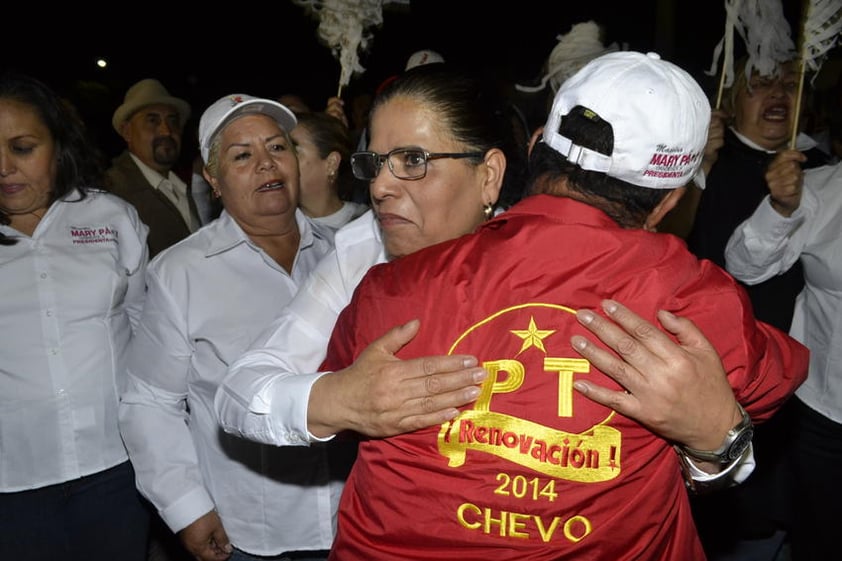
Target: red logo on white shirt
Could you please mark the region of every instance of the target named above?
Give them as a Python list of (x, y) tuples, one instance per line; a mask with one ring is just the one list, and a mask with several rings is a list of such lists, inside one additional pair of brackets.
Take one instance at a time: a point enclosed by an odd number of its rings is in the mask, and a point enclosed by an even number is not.
[(107, 243), (114, 244), (118, 243), (118, 231), (114, 226), (106, 225), (101, 226), (70, 226), (70, 234), (73, 245), (82, 245)]

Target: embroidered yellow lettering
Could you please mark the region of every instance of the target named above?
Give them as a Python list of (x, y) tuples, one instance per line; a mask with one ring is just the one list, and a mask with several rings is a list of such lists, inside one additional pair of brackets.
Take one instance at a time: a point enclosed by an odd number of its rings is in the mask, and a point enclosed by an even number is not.
[[(488, 372), (488, 376), (482, 385), (481, 392), (474, 406), (474, 411), (489, 411), (491, 399), (494, 394), (511, 392), (516, 390), (522, 385), (525, 373), (524, 366), (519, 361), (512, 359), (483, 362), (483, 366)], [(507, 374), (504, 381), (499, 380), (501, 371)]]
[(545, 543), (550, 542), (561, 526), (563, 537), (571, 542), (578, 542), (592, 532), (592, 525), (586, 517), (577, 515), (565, 520), (559, 516), (555, 516), (547, 520), (538, 515), (505, 511), (494, 512), (491, 508), (483, 508), (470, 503), (464, 503), (457, 508), (456, 516), (458, 523), (463, 527), (470, 530), (479, 531), (485, 534), (520, 539), (539, 539)]
[(544, 370), (550, 372), (556, 372), (558, 375), (558, 413), (559, 417), (572, 417), (573, 413), (573, 375), (576, 373), (588, 373), (590, 370), (590, 363), (585, 359), (571, 358), (546, 357), (544, 360)]
[[(438, 435), (438, 449), (452, 468), (465, 464), (467, 450), (494, 455), (540, 474), (559, 479), (583, 482), (598, 482), (613, 479), (619, 475), (622, 437), (609, 423), (614, 414), (609, 410), (603, 419), (592, 419), (589, 428), (577, 419), (574, 403), (578, 403), (573, 387), (574, 376), (591, 373), (591, 363), (580, 357), (548, 356), (560, 334), (571, 332), (570, 324), (575, 322), (575, 311), (563, 306), (541, 303), (527, 303), (498, 311), (471, 326), (456, 339), (449, 352), (472, 351), (477, 344), (481, 347), (490, 341), (499, 342), (494, 358), (488, 358), (481, 363), (489, 374), (472, 409), (463, 410), (458, 417), (442, 425)], [(506, 406), (511, 400), (503, 396), (517, 393), (527, 386), (548, 388), (539, 394), (548, 398), (546, 405), (556, 405), (556, 419), (537, 409), (534, 416), (522, 408)], [(555, 374), (556, 392), (544, 380), (548, 373)], [(575, 431), (563, 430), (563, 427), (576, 427)], [(501, 339), (496, 334), (511, 334)]]
[(522, 475), (511, 475), (507, 473), (498, 473), (495, 478), (499, 484), (494, 490), (494, 494), (506, 496), (511, 496), (520, 499), (531, 499), (532, 501), (545, 500), (553, 502), (558, 498), (558, 494), (555, 490), (556, 482), (553, 478), (545, 481), (538, 478), (527, 478)]

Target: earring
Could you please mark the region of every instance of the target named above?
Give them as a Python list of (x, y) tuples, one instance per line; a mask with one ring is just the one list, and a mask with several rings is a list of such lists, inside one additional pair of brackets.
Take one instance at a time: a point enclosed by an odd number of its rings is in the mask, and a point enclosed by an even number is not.
[(485, 219), (487, 220), (491, 218), (493, 214), (493, 206), (490, 204), (486, 203), (482, 208)]

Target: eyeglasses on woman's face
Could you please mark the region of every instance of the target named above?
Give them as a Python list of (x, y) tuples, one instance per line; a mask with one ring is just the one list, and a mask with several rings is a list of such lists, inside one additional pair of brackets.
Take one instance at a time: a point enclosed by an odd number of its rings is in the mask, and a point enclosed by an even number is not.
[(431, 153), (419, 148), (397, 148), (385, 154), (367, 151), (352, 153), (351, 158), (351, 165), (354, 176), (361, 180), (372, 181), (378, 176), (384, 163), (388, 162), (388, 167), (393, 176), (399, 179), (416, 180), (426, 177), (427, 169), (427, 162), (430, 160), (446, 158), (456, 159), (471, 158), (481, 158), (485, 155), (480, 152), (440, 153)]

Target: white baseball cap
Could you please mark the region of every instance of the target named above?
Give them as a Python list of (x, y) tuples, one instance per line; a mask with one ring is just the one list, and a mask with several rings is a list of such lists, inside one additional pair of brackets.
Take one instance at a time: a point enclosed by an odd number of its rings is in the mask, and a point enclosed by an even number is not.
[(435, 51), (427, 49), (423, 49), (415, 52), (409, 57), (405, 66), (405, 70), (409, 70), (415, 67), (433, 63), (442, 63), (445, 61), (442, 55)]
[[(691, 75), (672, 63), (662, 60), (658, 54), (622, 51), (607, 54), (596, 58), (563, 83), (556, 95), (543, 134), (543, 141), (584, 170), (603, 172), (612, 177), (642, 187), (658, 189), (673, 189), (687, 184), (699, 171), (707, 136), (711, 113), (710, 104), (701, 87)], [(614, 138), (612, 155), (605, 155), (581, 146), (558, 132), (562, 119), (576, 106), (584, 106), (612, 126)]]
[(207, 164), (210, 147), (216, 134), (232, 121), (247, 114), (265, 114), (275, 119), (283, 130), (288, 133), (296, 126), (297, 120), (293, 112), (283, 105), (273, 100), (253, 97), (245, 94), (231, 94), (221, 98), (208, 107), (200, 118), (198, 135), (202, 160)]

